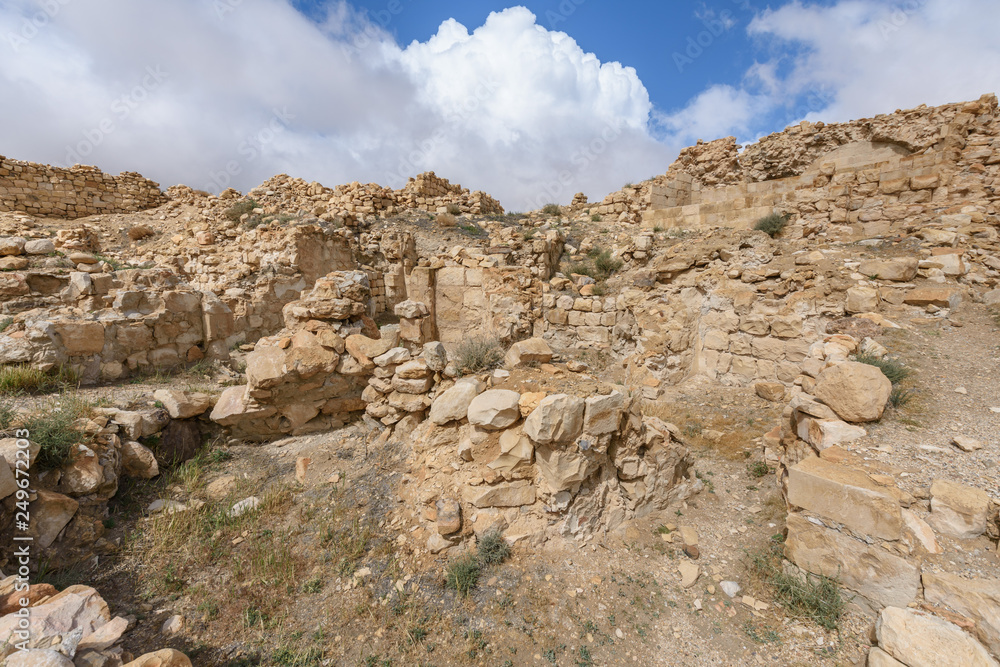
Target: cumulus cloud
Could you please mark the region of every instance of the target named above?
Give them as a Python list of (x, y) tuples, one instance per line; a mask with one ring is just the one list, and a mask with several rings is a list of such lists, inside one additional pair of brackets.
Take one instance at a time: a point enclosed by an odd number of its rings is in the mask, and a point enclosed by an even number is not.
[(993, 0), (842, 0), (829, 5), (796, 1), (758, 13), (746, 28), (761, 57), (736, 84), (720, 84), (709, 87), (678, 110), (668, 114), (656, 114), (657, 122), (678, 138), (689, 140), (735, 134), (743, 144), (802, 120), (845, 121), (924, 104), (935, 105), (978, 98), (983, 93), (1000, 92), (1000, 46), (994, 37), (1000, 30), (1000, 16)]
[(0, 139), (0, 151), (12, 157), (56, 164), (93, 163), (109, 171), (137, 170), (165, 184), (182, 183), (215, 191), (230, 185), (245, 191), (279, 171), (332, 185), (359, 179), (400, 187), (408, 177), (429, 169), (466, 186), (491, 192), (511, 208), (534, 208), (547, 201), (567, 201), (577, 190), (600, 197), (626, 180), (664, 171), (672, 152), (647, 131), (652, 104), (635, 70), (584, 52), (568, 34), (542, 29), (531, 12), (520, 6), (493, 14), (473, 31), (449, 19), (430, 40), (401, 47), (384, 28), (344, 2), (330, 4), (319, 21), (305, 17), (284, 0), (176, 0), (166, 3), (149, 0), (10, 0), (0, 8)]

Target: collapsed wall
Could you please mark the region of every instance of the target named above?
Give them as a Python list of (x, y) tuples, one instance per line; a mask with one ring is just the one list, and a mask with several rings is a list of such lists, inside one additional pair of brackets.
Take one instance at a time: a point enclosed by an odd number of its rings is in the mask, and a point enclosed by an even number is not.
[(156, 183), (133, 172), (124, 172), (117, 176), (106, 174), (94, 167), (78, 165), (67, 169), (15, 160), (0, 156), (0, 212), (20, 211), (31, 214), (72, 219), (98, 214), (133, 212), (153, 208), (165, 202), (166, 198)]

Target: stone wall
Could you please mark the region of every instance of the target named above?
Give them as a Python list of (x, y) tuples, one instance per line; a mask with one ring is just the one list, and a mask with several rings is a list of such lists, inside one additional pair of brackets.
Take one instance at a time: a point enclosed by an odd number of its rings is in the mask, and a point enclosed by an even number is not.
[(165, 202), (166, 198), (157, 184), (133, 172), (124, 172), (117, 176), (106, 174), (94, 167), (78, 166), (66, 169), (16, 160), (0, 156), (0, 211), (18, 211), (36, 215), (72, 219), (98, 214), (127, 213), (156, 207)]

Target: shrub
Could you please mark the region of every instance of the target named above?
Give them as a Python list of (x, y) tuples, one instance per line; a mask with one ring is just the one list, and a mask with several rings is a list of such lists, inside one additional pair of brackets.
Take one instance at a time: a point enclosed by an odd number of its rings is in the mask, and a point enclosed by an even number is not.
[(477, 550), (479, 563), (484, 567), (498, 565), (504, 562), (510, 555), (511, 551), (507, 542), (500, 531), (494, 529), (484, 534), (478, 541)]
[(155, 231), (150, 226), (143, 224), (135, 225), (129, 228), (127, 233), (130, 239), (134, 241), (139, 241), (155, 235)]
[(753, 229), (764, 232), (773, 238), (783, 230), (788, 221), (788, 214), (772, 213), (757, 220)]
[(0, 431), (5, 431), (10, 428), (18, 414), (16, 407), (11, 402), (4, 400), (0, 400)]
[(595, 214), (591, 215), (591, 221), (594, 222), (598, 222), (602, 221), (602, 216), (598, 214)]
[(771, 473), (772, 471), (767, 465), (766, 463), (758, 461), (747, 465), (747, 472), (750, 477), (759, 479)]
[(613, 273), (622, 268), (623, 264), (623, 260), (611, 256), (610, 251), (606, 250), (599, 250), (593, 258), (595, 267), (601, 276), (598, 280), (604, 280), (611, 276)]
[(475, 555), (471, 554), (466, 554), (449, 565), (446, 578), (446, 586), (457, 591), (461, 595), (465, 596), (476, 587), (480, 573), (481, 567), (479, 562)]
[(464, 340), (457, 350), (457, 363), (461, 372), (465, 374), (491, 370), (502, 364), (505, 353), (501, 341), (495, 336), (474, 336)]
[(36, 462), (40, 469), (47, 470), (61, 467), (69, 460), (73, 445), (79, 442), (81, 434), (75, 429), (74, 422), (86, 414), (89, 406), (79, 398), (69, 395), (63, 395), (43, 412), (30, 416), (24, 420), (23, 426), (29, 433), (29, 439), (40, 447)]
[(447, 205), (446, 209), (448, 213), (456, 216), (461, 214), (461, 207), (457, 204), (453, 203)]
[(442, 213), (437, 215), (435, 220), (438, 225), (442, 227), (455, 227), (457, 223), (455, 215), (448, 213)]
[(23, 393), (43, 393), (58, 390), (75, 383), (77, 378), (74, 372), (67, 367), (60, 367), (53, 371), (43, 371), (37, 367), (26, 364), (0, 366), (0, 395), (7, 395)]
[(889, 401), (894, 408), (901, 408), (908, 404), (911, 401), (915, 394), (914, 390), (902, 388), (898, 386), (894, 386), (890, 394)]
[(14, 318), (9, 316), (3, 318), (0, 322), (0, 332), (4, 331), (14, 322)]
[(838, 582), (834, 579), (822, 576), (814, 576), (807, 573), (797, 574), (786, 573), (781, 566), (781, 541), (773, 538), (768, 548), (748, 553), (747, 567), (751, 574), (771, 588), (777, 601), (786, 611), (795, 616), (809, 619), (828, 630), (836, 630), (845, 605)]
[(223, 214), (226, 219), (232, 222), (239, 222), (243, 214), (251, 214), (258, 205), (253, 199), (244, 199), (229, 207)]
[(550, 203), (545, 205), (542, 209), (542, 213), (546, 215), (553, 216), (559, 216), (562, 212), (561, 208), (558, 204)]
[(855, 356), (855, 360), (860, 363), (874, 366), (880, 369), (885, 376), (890, 380), (893, 385), (900, 383), (911, 375), (912, 371), (900, 361), (887, 356), (885, 357), (879, 357), (870, 354), (862, 353)]
[(253, 214), (242, 224), (246, 230), (252, 230), (269, 222), (267, 218), (257, 214)]

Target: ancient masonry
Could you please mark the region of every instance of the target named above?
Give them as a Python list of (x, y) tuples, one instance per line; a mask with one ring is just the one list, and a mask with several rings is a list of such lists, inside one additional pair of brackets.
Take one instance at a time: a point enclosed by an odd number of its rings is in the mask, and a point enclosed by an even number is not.
[[(0, 363), (72, 368), (84, 383), (119, 381), (135, 374), (245, 354), (245, 368), (219, 396), (170, 391), (156, 396), (162, 407), (139, 410), (104, 409), (86, 423), (78, 454), (60, 469), (41, 472), (33, 505), (42, 552), (70, 563), (106, 548), (100, 517), (122, 474), (145, 479), (157, 475), (157, 456), (139, 440), (160, 434), (182, 451), (208, 423), (246, 441), (321, 432), (361, 419), (386, 442), (393, 437), (406, 446), (414, 474), (404, 476), (398, 496), (421, 511), (421, 548), (438, 554), (492, 527), (504, 528), (509, 539), (537, 545), (557, 536), (587, 541), (702, 490), (678, 427), (642, 413), (667, 387), (693, 378), (753, 388), (764, 398), (788, 403), (780, 424), (762, 439), (790, 510), (785, 554), (798, 573), (833, 574), (880, 612), (879, 650), (912, 666), (893, 638), (894, 627), (932, 623), (909, 605), (944, 600), (981, 624), (975, 638), (957, 629), (971, 652), (1000, 651), (996, 618), (967, 603), (981, 582), (954, 581), (922, 565), (941, 539), (998, 538), (997, 507), (983, 491), (941, 480), (926, 489), (907, 489), (846, 450), (886, 408), (892, 384), (877, 368), (851, 361), (851, 354), (886, 355), (871, 335), (895, 325), (887, 315), (911, 311), (943, 320), (962, 302), (1000, 303), (1000, 119), (996, 98), (918, 109), (842, 124), (802, 124), (739, 151), (732, 138), (691, 146), (661, 177), (611, 195), (593, 207), (577, 196), (570, 208), (583, 224), (594, 214), (637, 226), (575, 239), (539, 213), (516, 226), (494, 199), (425, 173), (398, 190), (356, 183), (332, 188), (280, 175), (243, 195), (231, 189), (214, 197), (182, 186), (109, 205), (103, 213), (157, 206), (123, 233), (152, 239), (130, 246), (129, 267), (101, 255), (109, 234), (91, 221), (76, 221), (51, 234), (31, 216), (78, 217), (87, 203), (48, 201), (46, 181), (19, 177), (0, 217), (0, 295), (7, 320), (0, 335)], [(509, 346), (503, 372), (464, 374), (455, 354), (463, 341), (491, 335)], [(603, 246), (622, 265), (615, 275), (600, 283), (578, 267)], [(542, 370), (567, 378), (559, 393), (535, 392), (507, 380)], [(621, 370), (622, 385), (588, 378), (584, 352)], [(750, 229), (757, 218), (776, 211), (789, 220), (778, 238)], [(0, 499), (13, 502), (5, 464), (8, 441), (0, 440)], [(58, 173), (43, 167), (3, 161), (3, 174)], [(433, 220), (441, 213), (468, 218), (462, 234)], [(10, 512), (0, 515), (0, 545), (10, 533)], [(441, 236), (432, 243), (415, 230), (419, 224)], [(102, 174), (79, 185), (120, 183)], [(158, 238), (155, 226), (168, 223), (173, 231)], [(917, 499), (929, 499), (929, 514), (919, 513)]]
[(116, 177), (106, 174), (93, 167), (81, 166), (65, 169), (14, 160), (0, 156), (0, 211), (20, 211), (35, 215), (73, 219), (98, 214), (146, 210), (163, 204), (166, 200), (158, 184), (132, 172), (125, 172)]

